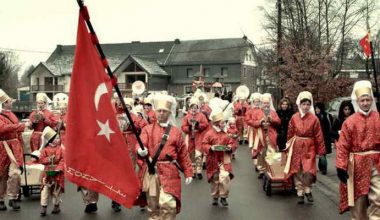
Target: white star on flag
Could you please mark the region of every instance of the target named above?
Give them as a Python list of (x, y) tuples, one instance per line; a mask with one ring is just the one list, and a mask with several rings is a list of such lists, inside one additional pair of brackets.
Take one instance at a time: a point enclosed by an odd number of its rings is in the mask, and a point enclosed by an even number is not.
[(97, 135), (99, 136), (101, 135), (105, 135), (108, 141), (110, 142), (110, 134), (116, 133), (109, 127), (109, 123), (108, 119), (105, 123), (103, 123), (97, 120), (97, 122), (100, 128), (101, 129)]

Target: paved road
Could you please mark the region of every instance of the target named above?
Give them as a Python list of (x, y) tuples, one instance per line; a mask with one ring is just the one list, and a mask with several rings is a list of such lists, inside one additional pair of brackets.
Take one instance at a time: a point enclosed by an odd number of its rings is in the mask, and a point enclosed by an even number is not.
[[(235, 176), (232, 183), (232, 188), (229, 201), (230, 205), (228, 208), (214, 207), (211, 204), (209, 184), (204, 180), (200, 181), (196, 180), (189, 186), (183, 186), (183, 207), (178, 219), (188, 220), (189, 219), (206, 220), (211, 219), (220, 220), (237, 219), (242, 220), (255, 219), (272, 220), (270, 219), (283, 220), (314, 219), (318, 220), (322, 219), (327, 220), (349, 219), (348, 215), (339, 215), (336, 204), (320, 191), (318, 187), (314, 187), (313, 193), (315, 201), (313, 205), (308, 204), (300, 205), (296, 204), (296, 195), (275, 191), (271, 197), (267, 197), (262, 189), (261, 180), (257, 180), (257, 174), (253, 171), (249, 157), (249, 150), (245, 144), (238, 149), (237, 158), (233, 163)], [(46, 219), (69, 220), (128, 219), (147, 219), (146, 213), (141, 213), (137, 207), (130, 210), (123, 208), (122, 212), (118, 213), (114, 213), (110, 207), (110, 200), (102, 196), (99, 202), (99, 211), (95, 214), (88, 215), (83, 212), (84, 208), (81, 199), (80, 194), (76, 192), (76, 188), (73, 184), (66, 182), (66, 192), (63, 197), (62, 209), (62, 213), (56, 216), (49, 214), (45, 217), (39, 217), (39, 197), (35, 197), (23, 199), (22, 206), (22, 210), (17, 212), (11, 211), (0, 212), (0, 220), (14, 219), (23, 220)]]

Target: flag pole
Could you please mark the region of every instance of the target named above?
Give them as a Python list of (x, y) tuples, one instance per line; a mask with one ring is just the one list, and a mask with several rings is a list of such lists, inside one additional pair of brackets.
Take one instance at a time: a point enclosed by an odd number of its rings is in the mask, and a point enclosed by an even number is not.
[[(107, 73), (111, 79), (112, 85), (115, 90), (128, 119), (132, 128), (132, 130), (134, 134), (141, 149), (145, 148), (137, 132), (136, 126), (134, 124), (130, 114), (127, 108), (117, 83), (117, 79), (113, 74), (106, 57), (102, 49), (94, 29), (90, 20), (89, 14), (87, 8), (84, 4), (84, 0), (77, 0), (77, 2), (80, 8), (80, 12), (86, 22), (86, 23), (91, 35), (91, 39), (93, 43), (96, 47), (98, 52), (99, 52), (101, 59), (102, 62), (105, 68)], [(154, 174), (155, 172), (154, 167), (152, 167), (150, 161), (148, 157), (145, 157), (148, 167), (149, 173)]]
[(379, 94), (379, 89), (377, 79), (377, 75), (375, 61), (373, 46), (372, 41), (370, 41), (371, 54), (371, 58), (373, 69), (373, 73), (375, 85), (375, 97), (377, 98), (377, 102), (379, 102), (380, 101), (379, 98), (380, 92)]

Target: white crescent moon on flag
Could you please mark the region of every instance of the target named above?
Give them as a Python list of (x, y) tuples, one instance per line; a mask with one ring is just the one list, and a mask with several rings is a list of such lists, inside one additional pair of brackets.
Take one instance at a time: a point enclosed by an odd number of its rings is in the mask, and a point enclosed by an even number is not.
[(101, 97), (101, 96), (107, 93), (108, 93), (108, 91), (105, 83), (100, 83), (96, 90), (96, 92), (94, 98), (95, 105), (96, 109), (97, 112), (98, 110), (99, 101)]

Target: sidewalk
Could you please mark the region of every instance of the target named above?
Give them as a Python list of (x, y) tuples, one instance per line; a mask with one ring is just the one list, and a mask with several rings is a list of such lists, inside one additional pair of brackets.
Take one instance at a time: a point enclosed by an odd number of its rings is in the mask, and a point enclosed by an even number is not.
[[(318, 170), (317, 175), (317, 181), (315, 187), (316, 187), (320, 190), (332, 201), (337, 205), (339, 205), (339, 180), (337, 176), (335, 164), (336, 155), (335, 153), (335, 149), (334, 146), (332, 150), (333, 152), (332, 153), (327, 155), (328, 167), (327, 175), (322, 175)], [(318, 159), (317, 161), (317, 170), (318, 168)]]

